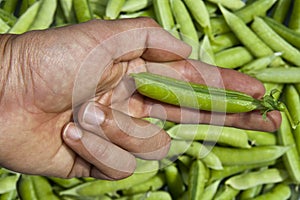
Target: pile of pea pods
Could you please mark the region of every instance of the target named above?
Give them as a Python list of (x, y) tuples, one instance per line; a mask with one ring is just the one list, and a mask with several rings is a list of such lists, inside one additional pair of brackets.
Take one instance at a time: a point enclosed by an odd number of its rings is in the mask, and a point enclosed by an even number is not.
[[(300, 169), (300, 126), (292, 127), (284, 113), (282, 113), (282, 124), (277, 132), (264, 132), (201, 124), (177, 124), (151, 118), (145, 119), (165, 129), (172, 138), (172, 143), (168, 157), (160, 161), (152, 161), (138, 160), (142, 168), (126, 179), (115, 181), (99, 180), (92, 178), (76, 178), (66, 179), (27, 175), (0, 168), (0, 200), (25, 199), (23, 200), (42, 199), (82, 200), (107, 199), (130, 200), (141, 199), (166, 200), (170, 199), (221, 200), (269, 199), (274, 200), (299, 199)], [(20, 34), (27, 31), (57, 27), (84, 22), (93, 19), (108, 19), (133, 18), (142, 16), (154, 18), (163, 28), (192, 46), (191, 58), (222, 67), (236, 70), (254, 77), (263, 82), (267, 93), (275, 89), (274, 96), (286, 104), (294, 121), (300, 121), (300, 0), (132, 0), (0, 0), (0, 33), (11, 33)]]

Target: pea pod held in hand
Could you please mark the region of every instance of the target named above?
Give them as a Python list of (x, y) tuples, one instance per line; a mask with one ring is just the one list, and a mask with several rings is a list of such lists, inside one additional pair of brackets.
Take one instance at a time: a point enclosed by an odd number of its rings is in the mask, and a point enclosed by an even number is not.
[(274, 99), (272, 94), (263, 96), (263, 99), (256, 99), (246, 94), (231, 90), (226, 90), (199, 84), (192, 83), (179, 80), (173, 78), (145, 72), (140, 73), (131, 74), (135, 81), (136, 87), (139, 93), (150, 98), (174, 105), (209, 111), (232, 113), (238, 113), (247, 112), (255, 110), (260, 110), (264, 112), (264, 118), (268, 111), (277, 110), (285, 112), (289, 118), (292, 127), (296, 127), (296, 125), (290, 117), (290, 115), (285, 105), (281, 102)]

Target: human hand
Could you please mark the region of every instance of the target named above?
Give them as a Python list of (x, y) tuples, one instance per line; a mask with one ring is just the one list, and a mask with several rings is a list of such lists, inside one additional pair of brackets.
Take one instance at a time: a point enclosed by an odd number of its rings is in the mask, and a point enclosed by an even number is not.
[(9, 169), (24, 173), (63, 177), (67, 178), (87, 176), (106, 179), (119, 179), (130, 175), (135, 169), (135, 156), (145, 159), (161, 159), (167, 154), (171, 139), (164, 131), (139, 118), (151, 116), (183, 123), (208, 123), (212, 121), (217, 124), (271, 131), (279, 127), (280, 119), (279, 112), (269, 112), (269, 121), (264, 121), (259, 113), (230, 114), (226, 116), (177, 107), (153, 101), (142, 96), (135, 92), (133, 81), (127, 75), (132, 72), (147, 71), (171, 76), (209, 85), (242, 91), (258, 98), (264, 94), (263, 85), (254, 79), (235, 71), (213, 67), (198, 61), (186, 60), (190, 52), (190, 48), (160, 28), (153, 20), (142, 18), (111, 21), (96, 20), (83, 24), (42, 31), (29, 32), (22, 35), (2, 35), (0, 52), (2, 56), (1, 67), (1, 102), (0, 155), (0, 165)]

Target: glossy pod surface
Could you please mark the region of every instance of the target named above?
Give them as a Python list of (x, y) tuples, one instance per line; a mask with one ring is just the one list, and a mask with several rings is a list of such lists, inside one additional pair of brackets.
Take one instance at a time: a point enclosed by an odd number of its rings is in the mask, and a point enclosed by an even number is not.
[(234, 113), (247, 112), (256, 109), (259, 105), (259, 101), (245, 94), (233, 91), (210, 87), (203, 85), (191, 83), (186, 82), (175, 79), (168, 77), (164, 77), (159, 75), (143, 72), (145, 73), (134, 74), (130, 74), (135, 80), (138, 92), (148, 97), (167, 103), (181, 106), (210, 111), (225, 112)]

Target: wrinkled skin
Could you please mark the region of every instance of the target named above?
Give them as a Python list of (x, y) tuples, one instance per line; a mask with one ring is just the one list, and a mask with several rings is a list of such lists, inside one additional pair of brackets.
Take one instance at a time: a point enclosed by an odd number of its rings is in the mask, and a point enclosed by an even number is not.
[[(77, 25), (40, 31), (29, 32), (21, 35), (1, 35), (0, 51), (1, 63), (0, 98), (1, 122), (0, 135), (0, 166), (23, 173), (69, 178), (90, 176), (105, 179), (120, 179), (128, 176), (134, 172), (136, 165), (135, 157), (146, 159), (161, 159), (166, 156), (170, 145), (170, 137), (162, 130), (140, 118), (151, 116), (183, 123), (211, 123), (258, 130), (273, 131), (277, 129), (281, 120), (279, 112), (270, 112), (267, 120), (263, 120), (259, 112), (223, 115), (204, 112), (163, 104), (141, 96), (135, 91), (133, 81), (127, 74), (133, 72), (148, 71), (200, 83), (241, 91), (258, 98), (263, 97), (264, 91), (262, 84), (254, 79), (233, 70), (221, 69), (196, 61), (187, 60), (191, 50), (189, 46), (176, 39), (162, 29), (151, 19), (141, 18), (124, 20), (108, 21), (96, 20)], [(99, 56), (95, 61), (92, 52)]]

